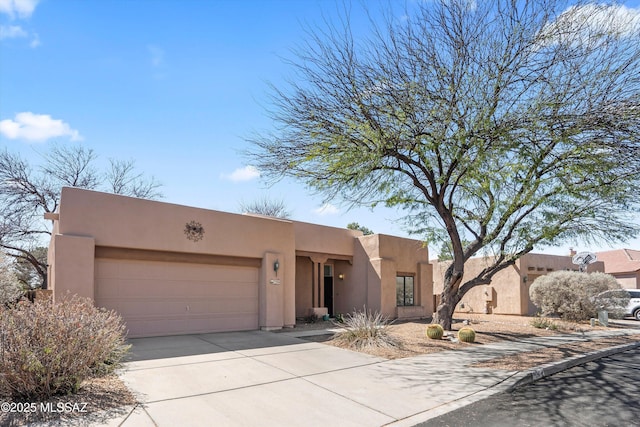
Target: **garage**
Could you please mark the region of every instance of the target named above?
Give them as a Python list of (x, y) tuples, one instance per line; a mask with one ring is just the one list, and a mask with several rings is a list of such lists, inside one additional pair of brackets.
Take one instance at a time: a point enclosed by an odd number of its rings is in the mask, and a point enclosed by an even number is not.
[(118, 311), (126, 322), (130, 337), (154, 336), (258, 329), (259, 295), (258, 287), (259, 271), (259, 260), (227, 261), (229, 265), (219, 264), (225, 259), (192, 259), (198, 262), (186, 262), (190, 257), (172, 257), (162, 253), (151, 256), (137, 256), (137, 258), (153, 258), (157, 259), (132, 259), (130, 252), (126, 258), (113, 251), (97, 250), (95, 262), (95, 305)]

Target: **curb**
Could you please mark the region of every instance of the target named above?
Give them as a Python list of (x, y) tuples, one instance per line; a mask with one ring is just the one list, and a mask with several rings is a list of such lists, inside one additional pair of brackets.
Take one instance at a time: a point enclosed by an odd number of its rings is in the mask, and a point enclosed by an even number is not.
[(615, 354), (623, 352), (640, 346), (640, 341), (634, 343), (626, 344), (595, 351), (581, 355), (571, 357), (559, 362), (553, 362), (525, 371), (523, 371), (515, 375), (508, 380), (509, 384), (503, 384), (505, 392), (511, 392), (518, 388), (537, 381), (546, 377), (582, 364), (586, 363)]
[(499, 393), (510, 393), (516, 389), (567, 369), (615, 354), (623, 352), (640, 346), (640, 342), (620, 345), (599, 350), (565, 359), (561, 361), (553, 362), (524, 371), (519, 371), (508, 378), (483, 390), (413, 415), (406, 418), (389, 423), (384, 427), (405, 427), (414, 426), (428, 421), (432, 419)]

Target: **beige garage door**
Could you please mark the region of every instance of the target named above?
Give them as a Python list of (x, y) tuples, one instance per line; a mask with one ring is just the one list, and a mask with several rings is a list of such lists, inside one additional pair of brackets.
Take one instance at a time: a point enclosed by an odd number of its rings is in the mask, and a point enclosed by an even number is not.
[(209, 332), (247, 330), (258, 329), (258, 268), (253, 267), (146, 261), (135, 261), (116, 259), (96, 259), (96, 280), (95, 299), (98, 306), (116, 310), (126, 321), (130, 337), (152, 336)]

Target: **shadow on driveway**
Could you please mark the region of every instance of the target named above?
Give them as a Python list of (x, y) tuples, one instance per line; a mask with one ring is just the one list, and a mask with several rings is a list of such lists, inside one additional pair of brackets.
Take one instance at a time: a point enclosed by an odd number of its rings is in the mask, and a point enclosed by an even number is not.
[(300, 339), (264, 331), (244, 331), (240, 332), (232, 332), (201, 334), (167, 336), (129, 339), (128, 343), (132, 345), (131, 349), (125, 361), (129, 362), (208, 354), (234, 351), (239, 352), (264, 348), (300, 344), (306, 342)]

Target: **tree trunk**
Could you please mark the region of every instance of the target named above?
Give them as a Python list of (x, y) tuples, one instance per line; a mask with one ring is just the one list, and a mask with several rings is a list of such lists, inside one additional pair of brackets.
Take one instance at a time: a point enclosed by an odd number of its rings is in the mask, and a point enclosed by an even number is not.
[(48, 289), (48, 273), (46, 269), (44, 272), (39, 272), (42, 280), (41, 289), (45, 290)]
[(451, 329), (453, 314), (456, 306), (458, 302), (454, 292), (443, 292), (441, 295), (441, 300), (434, 314), (432, 322), (440, 324), (445, 330), (450, 331)]
[(454, 270), (454, 262), (445, 273), (443, 288), (439, 304), (435, 310), (432, 322), (440, 324), (445, 330), (450, 331), (451, 327), (454, 310), (460, 299), (458, 295), (458, 289), (463, 277), (463, 267), (457, 270)]

